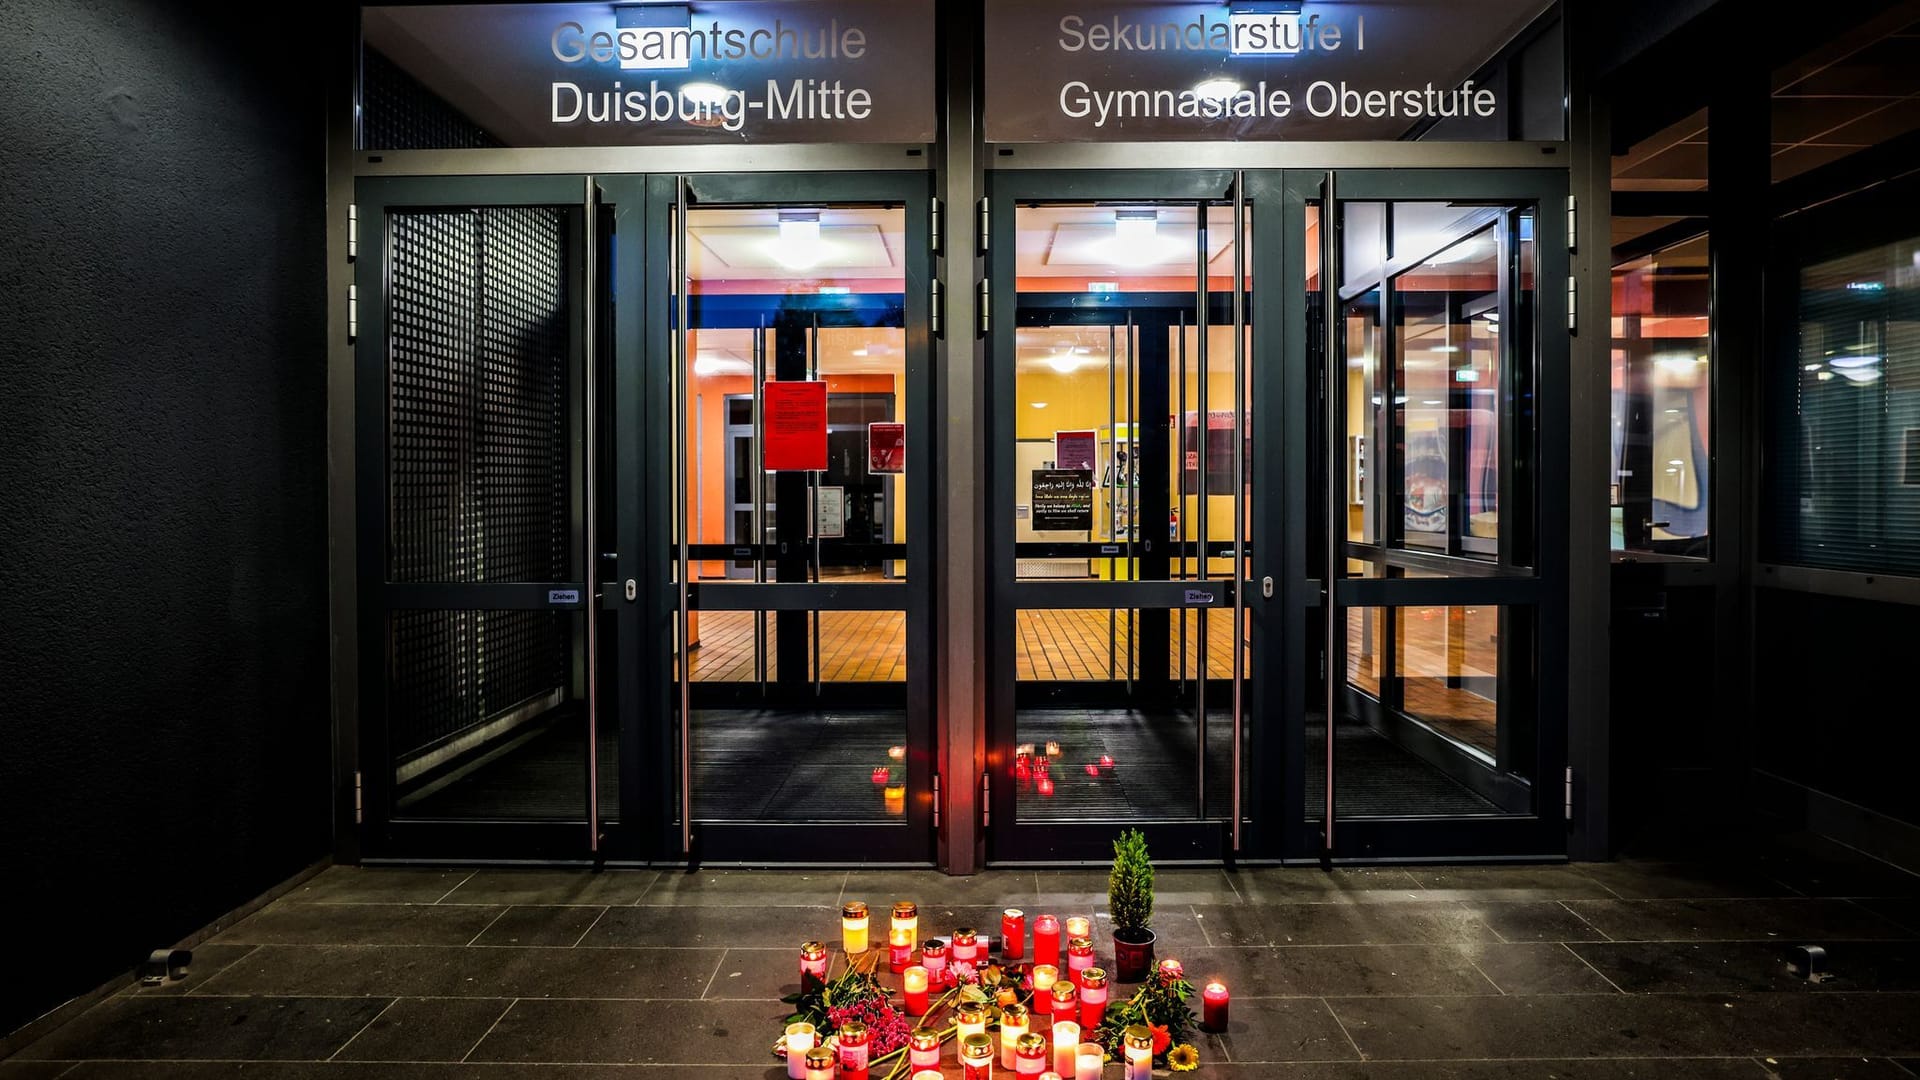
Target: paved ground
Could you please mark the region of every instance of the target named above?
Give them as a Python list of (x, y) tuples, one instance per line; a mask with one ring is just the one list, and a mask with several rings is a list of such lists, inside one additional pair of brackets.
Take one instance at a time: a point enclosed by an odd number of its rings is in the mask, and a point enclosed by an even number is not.
[[(1234, 990), (1232, 1031), (1203, 1043), (1203, 1077), (1413, 1078), (1872, 1078), (1920, 1076), (1920, 881), (1879, 864), (1802, 849), (1707, 863), (1630, 862), (1562, 867), (1319, 870), (1161, 870), (1159, 884), (1160, 956), (1176, 955), (1195, 976), (1222, 976)], [(775, 1078), (785, 1074), (769, 1054), (802, 938), (834, 939), (837, 903), (917, 898), (925, 933), (992, 924), (1005, 904), (1064, 914), (1104, 907), (1103, 872), (996, 872), (956, 879), (929, 872), (604, 872), (335, 868), (197, 950), (189, 979), (157, 989), (130, 988), (3, 1063), (0, 1078), (362, 1078)], [(1825, 945), (1835, 977), (1816, 986), (1796, 978), (1784, 960), (1791, 945)]]

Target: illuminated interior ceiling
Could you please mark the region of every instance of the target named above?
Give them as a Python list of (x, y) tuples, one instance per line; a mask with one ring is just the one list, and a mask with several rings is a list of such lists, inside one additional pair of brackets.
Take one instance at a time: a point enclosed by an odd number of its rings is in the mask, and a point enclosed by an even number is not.
[[(1196, 206), (1135, 204), (1020, 207), (1016, 212), (1016, 268), (1020, 278), (1063, 278), (1117, 282), (1121, 291), (1131, 291), (1127, 282), (1143, 278), (1194, 277), (1197, 253)], [(1231, 277), (1233, 271), (1231, 207), (1211, 207), (1207, 217), (1208, 271), (1210, 277)], [(1122, 215), (1153, 213), (1149, 235), (1144, 218), (1128, 219), (1140, 223), (1138, 234), (1123, 237)]]
[(743, 281), (815, 285), (839, 280), (867, 282), (866, 291), (891, 283), (895, 292), (903, 287), (904, 275), (900, 257), (905, 245), (905, 214), (901, 209), (878, 207), (830, 208), (695, 209), (688, 217), (691, 280), (708, 283)]
[[(903, 331), (896, 328), (829, 327), (819, 330), (819, 369), (823, 376), (862, 374), (885, 374), (903, 378), (905, 369), (905, 344)], [(699, 377), (751, 376), (754, 330), (743, 328), (695, 331), (693, 357), (694, 373)]]

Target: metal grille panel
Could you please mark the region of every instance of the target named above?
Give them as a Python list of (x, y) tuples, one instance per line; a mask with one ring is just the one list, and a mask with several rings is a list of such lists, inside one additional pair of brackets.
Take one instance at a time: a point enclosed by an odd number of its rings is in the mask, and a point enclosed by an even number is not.
[(363, 48), (361, 84), (361, 147), (367, 149), (434, 149), (498, 147), (502, 143), (375, 49)]
[(548, 611), (419, 610), (396, 612), (392, 621), (392, 670), (390, 686), (390, 750), (396, 763), (531, 701), (545, 698), (568, 684), (570, 630), (568, 614)]
[(565, 580), (570, 536), (567, 225), (563, 211), (547, 208), (493, 209), (399, 213), (390, 216), (390, 579), (396, 582), (477, 582)]
[[(397, 583), (557, 582), (567, 580), (572, 536), (569, 210), (539, 207), (398, 211), (388, 215), (388, 329), (389, 579)], [(569, 687), (572, 616), (544, 611), (433, 610), (398, 612), (393, 619), (389, 738), (396, 763), (527, 704), (549, 698)]]

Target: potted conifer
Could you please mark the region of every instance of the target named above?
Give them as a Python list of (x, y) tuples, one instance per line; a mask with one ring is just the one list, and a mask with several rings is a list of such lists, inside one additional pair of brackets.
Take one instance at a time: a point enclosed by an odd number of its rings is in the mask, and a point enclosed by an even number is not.
[(1145, 978), (1153, 963), (1153, 947), (1157, 936), (1151, 928), (1154, 901), (1154, 870), (1149, 857), (1145, 835), (1137, 830), (1127, 830), (1114, 841), (1114, 860), (1109, 879), (1109, 896), (1115, 946), (1116, 976), (1122, 982), (1139, 982)]

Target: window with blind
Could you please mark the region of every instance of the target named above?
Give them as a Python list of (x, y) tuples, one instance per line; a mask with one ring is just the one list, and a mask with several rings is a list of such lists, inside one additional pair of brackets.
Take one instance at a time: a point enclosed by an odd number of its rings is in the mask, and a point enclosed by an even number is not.
[(1920, 575), (1920, 415), (1920, 236), (1802, 268), (1799, 283), (1799, 349), (1791, 371), (1777, 371), (1775, 387), (1790, 388), (1790, 427), (1774, 453), (1785, 450), (1791, 457), (1775, 464), (1772, 557), (1779, 562), (1823, 568)]

